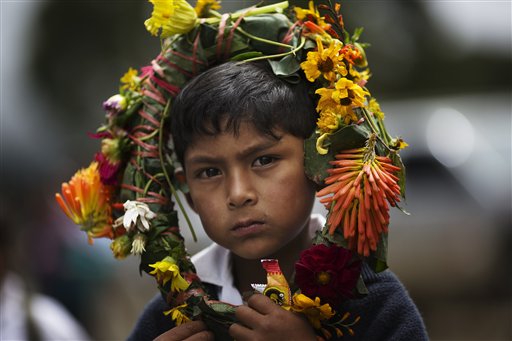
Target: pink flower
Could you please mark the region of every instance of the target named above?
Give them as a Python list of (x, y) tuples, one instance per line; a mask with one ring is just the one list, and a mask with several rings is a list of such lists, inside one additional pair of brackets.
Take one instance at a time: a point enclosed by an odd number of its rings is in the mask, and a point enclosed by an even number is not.
[(324, 302), (328, 303), (332, 306), (336, 306), (345, 299), (353, 297), (354, 290), (360, 275), (361, 267), (361, 262), (358, 258), (354, 258), (353, 252), (337, 245), (328, 246), (320, 244), (312, 247), (302, 252), (299, 260), (295, 265), (296, 275), (295, 279), (296, 283), (300, 288), (302, 293), (311, 298), (319, 297)]
[(118, 181), (118, 176), (117, 178), (118, 173), (121, 163), (119, 162), (112, 162), (102, 153), (95, 153), (95, 161), (97, 161), (99, 166), (99, 170), (101, 182), (106, 185), (116, 185)]

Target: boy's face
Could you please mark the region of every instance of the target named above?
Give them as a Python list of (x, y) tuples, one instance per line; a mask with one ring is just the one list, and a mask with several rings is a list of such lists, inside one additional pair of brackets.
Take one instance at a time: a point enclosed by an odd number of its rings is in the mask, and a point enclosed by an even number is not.
[(283, 248), (301, 232), (308, 223), (314, 200), (314, 187), (306, 177), (304, 171), (304, 158), (303, 139), (278, 131), (276, 135), (283, 137), (278, 140), (260, 133), (251, 124), (241, 123), (238, 137), (229, 132), (213, 136), (199, 136), (187, 149), (184, 156), (184, 161), (193, 209), (198, 213), (206, 233), (212, 240), (243, 258), (250, 259), (257, 259), (270, 256)]

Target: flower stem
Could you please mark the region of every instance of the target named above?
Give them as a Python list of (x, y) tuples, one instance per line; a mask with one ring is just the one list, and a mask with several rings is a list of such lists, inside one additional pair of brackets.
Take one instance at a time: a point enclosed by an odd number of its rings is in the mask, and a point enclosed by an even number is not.
[(295, 54), (295, 52), (299, 51), (304, 46), (305, 42), (305, 38), (301, 36), (301, 41), (298, 47), (288, 52), (278, 54), (263, 56), (251, 58), (249, 59), (243, 60), (243, 62), (251, 62), (259, 60), (270, 59), (282, 57), (284, 57), (291, 54)]
[(274, 41), (255, 36), (247, 32), (240, 27), (237, 27), (236, 30), (247, 37), (253, 40), (265, 43), (272, 45), (288, 48), (292, 49), (294, 47), (292, 46), (287, 44), (281, 43)]
[(162, 169), (166, 180), (172, 193), (172, 195), (176, 201), (187, 223), (194, 241), (197, 242), (197, 237), (193, 227), (190, 220), (176, 191), (165, 166), (163, 154), (163, 129), (161, 128), (164, 124), (164, 120), (167, 116), (170, 108), (171, 101), (169, 99), (164, 109), (160, 123), (159, 138), (159, 157), (161, 164)]
[[(285, 1), (277, 3), (268, 5), (260, 7), (255, 7), (244, 10), (239, 11), (230, 15), (232, 19), (236, 20), (241, 16), (250, 16), (270, 13), (277, 12), (281, 12), (289, 6), (288, 1)], [(203, 21), (210, 24), (215, 24), (219, 22), (222, 15), (218, 12), (210, 9), (209, 13), (213, 15), (213, 18), (207, 18)]]
[(373, 133), (377, 136), (376, 137), (382, 144), (387, 150), (391, 152), (391, 150), (389, 147), (388, 143), (382, 139), (379, 133), (379, 131), (375, 125), (375, 124), (365, 108), (361, 108), (361, 110), (365, 119)]

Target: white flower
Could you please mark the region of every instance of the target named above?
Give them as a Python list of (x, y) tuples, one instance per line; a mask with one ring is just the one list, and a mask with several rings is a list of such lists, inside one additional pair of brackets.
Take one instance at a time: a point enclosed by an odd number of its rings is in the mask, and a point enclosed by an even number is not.
[(125, 210), (125, 214), (123, 217), (123, 225), (127, 231), (134, 227), (138, 228), (140, 231), (149, 230), (150, 226), (148, 221), (156, 217), (156, 214), (150, 210), (147, 204), (140, 202), (127, 200), (123, 205)]
[(130, 252), (135, 255), (139, 255), (142, 254), (145, 250), (146, 237), (143, 234), (139, 233), (134, 237), (132, 244), (132, 247)]

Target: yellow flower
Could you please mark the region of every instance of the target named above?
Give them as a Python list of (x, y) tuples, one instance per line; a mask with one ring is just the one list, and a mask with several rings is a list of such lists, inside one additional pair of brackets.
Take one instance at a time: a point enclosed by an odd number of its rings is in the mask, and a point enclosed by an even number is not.
[(121, 236), (114, 239), (110, 245), (110, 247), (113, 253), (115, 258), (120, 259), (122, 259), (126, 257), (130, 252), (132, 245), (131, 246), (132, 243), (128, 235), (125, 234)]
[(343, 62), (343, 56), (339, 54), (339, 52), (342, 46), (340, 40), (332, 39), (328, 48), (324, 49), (321, 37), (317, 36), (316, 40), (317, 44), (317, 51), (310, 51), (307, 55), (307, 60), (301, 63), (301, 67), (304, 71), (307, 79), (311, 82), (313, 82), (322, 75), (325, 79), (331, 82), (336, 82), (337, 74), (341, 74), (343, 76), (347, 76), (347, 70)]
[(390, 147), (396, 150), (400, 150), (405, 148), (409, 146), (407, 142), (406, 142), (401, 138), (396, 138), (391, 141)]
[(331, 26), (324, 21), (324, 17), (320, 16), (318, 9), (314, 6), (314, 1), (309, 1), (308, 5), (308, 9), (304, 9), (296, 6), (295, 8), (296, 18), (301, 21), (312, 21), (314, 22), (324, 29), (326, 29), (330, 27)]
[(360, 86), (352, 81), (346, 78), (342, 78), (336, 82), (335, 87), (336, 90), (331, 95), (334, 100), (342, 105), (350, 105), (358, 107), (363, 107), (365, 100), (365, 96), (369, 95), (369, 92), (365, 90)]
[(197, 22), (197, 15), (193, 7), (185, 0), (149, 0), (154, 6), (151, 17), (144, 22), (146, 28), (152, 35), (156, 36), (160, 33), (160, 37), (163, 38), (169, 37), (176, 34), (183, 34), (188, 32), (196, 26)]
[(79, 170), (68, 183), (63, 183), (61, 193), (56, 193), (56, 199), (61, 208), (68, 217), (76, 224), (81, 226), (82, 230), (86, 231), (90, 243), (92, 244), (92, 238), (106, 237), (113, 238), (113, 234), (111, 212), (111, 208), (109, 204), (109, 188), (102, 184), (97, 162), (92, 162), (88, 168)]
[(339, 116), (333, 111), (329, 110), (325, 110), (320, 113), (320, 116), (317, 122), (317, 126), (321, 133), (331, 133), (337, 129), (338, 129), (339, 125)]
[(328, 137), (331, 134), (327, 133), (323, 133), (317, 140), (316, 143), (316, 147), (317, 151), (320, 155), (324, 155), (328, 153), (328, 149), (324, 147), (324, 142)]
[(370, 70), (366, 69), (362, 71), (357, 71), (350, 63), (349, 66), (349, 73), (353, 80), (353, 82), (361, 86), (365, 86), (365, 85), (368, 81), (368, 80), (371, 76)]
[(316, 94), (320, 95), (320, 98), (317, 104), (316, 110), (319, 112), (328, 111), (336, 112), (340, 109), (341, 105), (333, 99), (333, 94), (335, 90), (336, 89), (330, 88), (320, 88), (315, 91)]
[(166, 257), (161, 261), (148, 265), (155, 269), (148, 274), (154, 275), (161, 286), (165, 285), (169, 280), (172, 280), (171, 285), (171, 291), (182, 291), (188, 288), (188, 282), (181, 276), (179, 268), (175, 260), (171, 257)]
[(335, 314), (329, 304), (320, 305), (320, 298), (316, 297), (314, 301), (305, 295), (303, 294), (295, 294), (293, 297), (293, 303), (292, 310), (296, 312), (303, 313), (308, 319), (312, 326), (316, 329), (320, 329), (321, 327), (320, 321), (325, 320), (331, 318)]
[(322, 115), (325, 112), (333, 112), (343, 120), (345, 124), (349, 124), (351, 122), (356, 122), (358, 119), (349, 102), (340, 104), (340, 101), (335, 99), (339, 90), (327, 88), (319, 88), (315, 93), (321, 96), (317, 104), (316, 110)]
[(123, 89), (136, 90), (139, 86), (140, 82), (140, 78), (138, 76), (138, 72), (137, 70), (130, 67), (128, 71), (122, 76), (120, 80), (122, 84), (121, 89)]
[(171, 319), (176, 322), (175, 323), (177, 327), (178, 326), (184, 323), (190, 322), (190, 318), (181, 311), (181, 308), (187, 308), (187, 303), (180, 305), (169, 310), (164, 312), (165, 315), (171, 315)]
[(215, 0), (197, 0), (197, 2), (194, 9), (198, 17), (206, 17), (210, 9), (215, 10), (217, 10), (221, 8), (221, 6), (219, 2)]
[(385, 118), (385, 114), (382, 111), (380, 107), (380, 105), (375, 98), (372, 97), (369, 102), (369, 109), (373, 114), (375, 116), (379, 119), (382, 120)]

